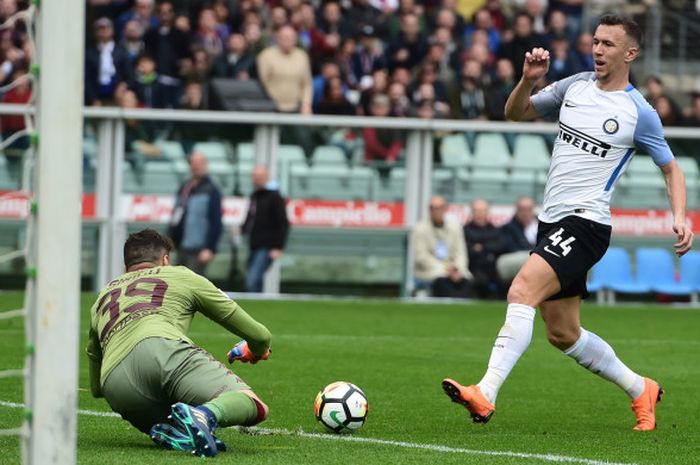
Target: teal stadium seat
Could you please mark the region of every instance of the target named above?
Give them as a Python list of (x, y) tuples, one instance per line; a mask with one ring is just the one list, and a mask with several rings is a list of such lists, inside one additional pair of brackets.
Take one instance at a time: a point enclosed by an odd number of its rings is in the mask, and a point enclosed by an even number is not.
[(317, 147), (314, 151), (312, 157), (312, 165), (347, 165), (347, 159), (342, 149), (335, 146), (322, 146)]
[(511, 162), (511, 158), (507, 144), (503, 135), (499, 133), (481, 133), (476, 136), (473, 166), (480, 167), (508, 168)]
[(458, 133), (456, 134), (451, 134), (443, 137), (440, 143), (440, 153), (442, 166), (447, 167), (470, 167), (472, 164), (473, 158), (469, 147), (466, 138), (463, 133)]
[(176, 141), (163, 140), (159, 140), (154, 143), (161, 151), (164, 157), (173, 162), (180, 161), (186, 161), (187, 157), (182, 146), (182, 144)]
[(174, 194), (179, 187), (180, 183), (179, 179), (175, 170), (175, 166), (170, 162), (154, 162), (150, 161), (144, 165), (142, 177), (142, 192), (152, 194)]
[(205, 155), (210, 163), (215, 162), (224, 162), (234, 159), (231, 155), (229, 147), (224, 143), (215, 141), (210, 141), (208, 142), (199, 142), (194, 145), (193, 151), (197, 152), (201, 152)]
[(387, 201), (391, 202), (404, 200), (405, 195), (406, 171), (404, 167), (395, 167), (390, 170), (389, 175), (386, 179), (382, 179), (376, 171), (374, 172), (375, 182), (375, 199), (379, 201)]
[(645, 154), (635, 154), (632, 159), (625, 175), (618, 181), (617, 186), (619, 191), (615, 199), (615, 205), (631, 208), (665, 208), (667, 204), (665, 192), (665, 183), (659, 168), (656, 166), (651, 157)]

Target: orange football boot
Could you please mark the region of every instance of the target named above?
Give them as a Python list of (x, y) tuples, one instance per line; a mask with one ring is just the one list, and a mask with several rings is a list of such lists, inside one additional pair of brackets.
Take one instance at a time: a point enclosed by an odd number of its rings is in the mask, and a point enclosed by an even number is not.
[(495, 406), (488, 401), (477, 385), (463, 386), (451, 379), (443, 379), (442, 386), (444, 391), (450, 397), (452, 401), (464, 406), (469, 412), (474, 422), (484, 424), (488, 422), (495, 410)]
[(636, 415), (636, 425), (633, 429), (637, 431), (653, 431), (656, 427), (655, 408), (657, 403), (661, 401), (664, 391), (656, 382), (648, 378), (644, 378), (645, 387), (643, 393), (638, 397), (632, 401), (632, 409)]

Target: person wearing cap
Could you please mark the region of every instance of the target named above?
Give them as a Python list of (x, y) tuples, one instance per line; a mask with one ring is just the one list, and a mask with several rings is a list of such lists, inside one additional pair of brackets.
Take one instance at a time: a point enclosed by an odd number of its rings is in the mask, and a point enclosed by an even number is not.
[(112, 22), (109, 18), (101, 17), (94, 22), (95, 45), (86, 50), (85, 61), (85, 103), (94, 106), (113, 102), (114, 92), (121, 81), (131, 85), (133, 72), (127, 52), (121, 45), (115, 43), (114, 36), (114, 27)]
[(360, 86), (366, 88), (374, 71), (386, 68), (386, 61), (377, 44), (377, 38), (374, 27), (370, 25), (365, 25), (360, 28), (360, 39), (358, 47), (352, 57), (353, 72), (357, 79)]

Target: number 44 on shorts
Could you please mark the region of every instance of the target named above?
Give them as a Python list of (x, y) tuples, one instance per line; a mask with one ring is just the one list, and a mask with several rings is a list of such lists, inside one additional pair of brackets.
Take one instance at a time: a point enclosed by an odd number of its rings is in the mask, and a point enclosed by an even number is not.
[(547, 252), (558, 257), (567, 255), (571, 252), (572, 248), (570, 244), (574, 242), (576, 239), (573, 235), (568, 238), (563, 240), (562, 233), (564, 232), (564, 228), (559, 228), (558, 230), (548, 237), (553, 247), (557, 247), (558, 246), (561, 250), (560, 254), (557, 250), (552, 250), (549, 245), (545, 246), (544, 249)]

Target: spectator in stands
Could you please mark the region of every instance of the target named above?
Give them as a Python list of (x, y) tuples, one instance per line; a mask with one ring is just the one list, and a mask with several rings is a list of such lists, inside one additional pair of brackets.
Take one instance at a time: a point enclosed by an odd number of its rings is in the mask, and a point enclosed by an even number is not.
[(191, 66), (186, 65), (183, 69), (183, 73), (188, 81), (193, 81), (206, 82), (209, 78), (212, 72), (213, 65), (212, 56), (199, 44), (192, 45), (191, 51), (192, 57)]
[(340, 78), (340, 68), (336, 62), (332, 61), (324, 61), (321, 65), (320, 74), (313, 78), (313, 108), (315, 113), (318, 106), (325, 96), (325, 88), (329, 79)]
[(352, 0), (352, 4), (345, 14), (348, 21), (354, 28), (359, 29), (365, 25), (371, 26), (378, 37), (386, 38), (388, 33), (387, 18), (383, 13), (372, 6), (368, 0)]
[(458, 93), (460, 117), (466, 119), (486, 119), (487, 116), (485, 82), (484, 82), (482, 65), (478, 62), (474, 60), (468, 60), (463, 64)]
[[(147, 157), (155, 157), (160, 155), (160, 151), (152, 142), (155, 138), (158, 127), (157, 123), (151, 121), (147, 121), (130, 118), (125, 119), (125, 137), (124, 146), (125, 158), (131, 165), (137, 176), (142, 176), (145, 165), (147, 161)], [(143, 108), (143, 104), (139, 100), (135, 92), (127, 88), (125, 84), (120, 84), (119, 89), (115, 93), (118, 97), (118, 102), (121, 108), (126, 109), (130, 109)]]
[(7, 29), (0, 33), (0, 55), (2, 63), (0, 66), (0, 84), (4, 85), (9, 84), (15, 67), (19, 62), (27, 63), (31, 60), (30, 50), (24, 50), (25, 46), (21, 48), (17, 46), (13, 30)]
[(132, 8), (119, 16), (116, 21), (116, 27), (120, 34), (124, 29), (126, 23), (133, 20), (139, 23), (142, 31), (147, 31), (150, 29), (158, 27), (158, 19), (153, 15), (154, 9), (154, 0), (136, 0), (134, 3)]
[(282, 257), (290, 227), (286, 212), (285, 202), (278, 190), (276, 184), (270, 183), (267, 168), (262, 165), (257, 165), (252, 172), (252, 178), (254, 190), (250, 197), (249, 208), (241, 231), (248, 237), (249, 245), (249, 257), (247, 262), (246, 287), (248, 292), (262, 292), (264, 274), (272, 263)]
[(374, 96), (377, 95), (386, 93), (388, 88), (388, 75), (386, 69), (377, 69), (372, 73), (370, 87), (366, 89), (362, 92), (357, 110), (358, 115), (371, 115), (371, 104)]
[(441, 118), (445, 118), (449, 116), (450, 109), (449, 105), (445, 102), (437, 99), (435, 92), (434, 87), (428, 83), (424, 83), (419, 86), (413, 94), (413, 104), (408, 116), (411, 116), (426, 119)]
[(407, 93), (406, 87), (400, 82), (396, 81), (391, 83), (388, 89), (388, 96), (390, 100), (390, 115), (397, 117), (405, 117), (409, 115), (411, 105)]
[(421, 32), (418, 17), (414, 14), (406, 14), (401, 17), (401, 31), (389, 44), (386, 51), (387, 60), (390, 69), (400, 66), (412, 69), (422, 61), (427, 51), (427, 41)]
[(300, 45), (309, 54), (312, 65), (326, 59), (332, 58), (339, 44), (339, 40), (336, 36), (326, 37), (324, 33), (317, 27), (314, 8), (310, 3), (303, 3), (297, 10), (292, 13), (291, 20), (291, 24), (297, 31)]
[(355, 32), (345, 17), (343, 16), (340, 4), (336, 1), (327, 1), (322, 8), (322, 16), (319, 22), (319, 26), (321, 30), (326, 36), (326, 40), (337, 44), (336, 49), (340, 46), (342, 39), (353, 36)]
[(243, 26), (243, 33), (249, 48), (252, 54), (257, 57), (266, 47), (266, 41), (263, 39), (261, 25), (254, 23), (250, 23)]
[(169, 103), (168, 99), (168, 90), (164, 85), (160, 83), (155, 68), (155, 61), (148, 55), (141, 55), (136, 62), (136, 70), (133, 89), (143, 106), (149, 108), (166, 108)]
[(191, 40), (187, 33), (175, 27), (175, 13), (172, 1), (166, 0), (159, 3), (158, 10), (159, 27), (146, 31), (144, 38), (145, 50), (147, 54), (154, 58), (159, 81), (164, 87), (166, 94), (166, 107), (170, 108), (176, 106), (182, 90), (181, 76), (183, 68), (190, 66), (191, 62), (189, 55)]
[(230, 32), (226, 26), (218, 24), (214, 10), (210, 7), (203, 7), (199, 14), (197, 30), (195, 34), (195, 43), (199, 44), (211, 57), (219, 56), (224, 50), (224, 44), (227, 39)]
[(122, 40), (120, 41), (120, 45), (126, 50), (128, 58), (133, 65), (138, 57), (144, 50), (143, 33), (141, 24), (137, 21), (132, 19), (127, 22), (124, 27)]
[(576, 64), (573, 57), (569, 54), (569, 41), (563, 36), (552, 37), (549, 48), (550, 54), (550, 65), (547, 77), (550, 82), (554, 82), (575, 74), (576, 70)]
[(256, 76), (255, 67), (255, 59), (249, 49), (243, 34), (235, 32), (229, 36), (226, 45), (226, 51), (217, 58), (214, 65), (214, 77), (229, 78), (240, 80), (246, 80)]
[(553, 38), (562, 37), (569, 41), (570, 46), (575, 43), (576, 36), (570, 36), (567, 26), (566, 16), (559, 10), (550, 10), (547, 26), (547, 31), (544, 36), (546, 43), (551, 44)]
[(526, 0), (523, 6), (522, 10), (532, 18), (533, 22), (533, 31), (538, 34), (544, 34), (546, 31), (545, 18), (546, 8), (546, 4), (543, 4), (541, 0)]
[[(508, 59), (513, 62), (516, 75), (516, 80), (520, 80), (526, 53), (537, 47), (545, 47), (546, 45), (543, 36), (533, 31), (533, 19), (526, 13), (522, 12), (517, 14), (514, 21), (513, 34), (512, 40), (502, 43), (499, 50), (499, 57)], [(587, 54), (591, 54), (589, 49)]]
[(700, 92), (694, 92), (691, 96), (691, 105), (687, 112), (687, 117), (684, 122), (684, 126), (700, 127)]
[(493, 83), (488, 90), (486, 94), (486, 112), (489, 120), (505, 120), (504, 111), (505, 104), (510, 94), (516, 85), (515, 76), (513, 65), (508, 59), (502, 58), (496, 62), (496, 77)]
[(208, 265), (214, 257), (222, 230), (222, 210), (221, 193), (208, 174), (208, 163), (205, 155), (199, 152), (194, 152), (189, 159), (191, 178), (178, 189), (169, 234), (177, 248), (178, 256), (178, 263), (201, 275), (205, 274)]
[(342, 40), (335, 58), (336, 63), (339, 65), (341, 72), (341, 77), (348, 88), (352, 89), (356, 89), (358, 85), (358, 79), (354, 72), (353, 56), (356, 50), (356, 43), (355, 39), (351, 37), (347, 37)]
[(416, 80), (408, 91), (414, 102), (427, 98), (425, 95), (420, 95), (420, 88), (423, 86), (428, 86), (432, 88), (432, 93), (431, 98), (438, 102), (445, 104), (449, 113), (448, 98), (448, 92), (445, 83), (438, 79), (437, 68), (434, 63), (427, 61), (422, 65), (418, 71)]
[(193, 80), (186, 85), (179, 107), (180, 109), (193, 110), (200, 110), (205, 109), (203, 98), (203, 92), (202, 83)]
[(447, 221), (445, 215), (448, 206), (443, 197), (435, 196), (430, 199), (429, 212), (429, 217), (417, 223), (413, 229), (415, 291), (418, 296), (430, 289), (434, 297), (470, 297), (471, 280), (472, 276), (468, 269), (468, 258), (466, 252), (464, 237), (458, 224)]
[(386, 61), (380, 47), (373, 27), (365, 24), (360, 31), (360, 41), (352, 57), (353, 73), (353, 77), (360, 89), (366, 89), (372, 86), (371, 77), (375, 71), (385, 69), (386, 67)]
[[(567, 26), (569, 35), (574, 37), (579, 35), (582, 31), (582, 21), (584, 0), (549, 0), (549, 10), (559, 10), (563, 12), (567, 19)], [(588, 53), (590, 54), (590, 49)]]
[(111, 19), (104, 17), (95, 21), (94, 25), (96, 40), (96, 45), (86, 50), (85, 65), (85, 100), (88, 105), (101, 105), (113, 102), (114, 92), (119, 82), (125, 82), (131, 86), (133, 73), (126, 50), (114, 42), (114, 28)]
[(469, 268), (473, 276), (473, 289), (480, 298), (496, 298), (501, 296), (504, 291), (496, 269), (496, 260), (503, 251), (503, 241), (499, 230), (491, 222), (489, 218), (489, 204), (485, 200), (477, 199), (471, 203), (471, 219), (464, 227), (464, 234), (467, 246)]
[[(17, 84), (3, 94), (0, 101), (4, 104), (25, 104), (29, 102), (32, 94), (32, 90), (31, 81), (27, 75), (28, 71), (28, 63), (24, 60), (18, 60), (15, 64), (12, 73), (11, 80)], [(25, 152), (29, 147), (29, 138), (26, 134), (20, 136), (10, 144), (5, 146), (3, 151), (9, 166), (8, 167), (11, 173), (19, 171), (20, 163)], [(0, 127), (2, 131), (2, 140), (6, 141), (18, 132), (26, 129), (24, 115), (2, 115), (0, 118)]]
[(538, 224), (534, 209), (535, 205), (532, 198), (524, 196), (517, 200), (515, 213), (511, 221), (502, 226), (500, 230), (503, 240), (503, 254), (498, 257), (496, 263), (498, 274), (507, 288), (521, 267), (529, 257), (530, 252), (536, 244)]
[[(440, 78), (445, 82), (450, 82), (454, 81), (454, 76), (460, 67), (460, 63), (462, 52), (461, 40), (458, 42), (448, 29), (440, 27), (436, 29), (430, 39), (431, 45), (429, 49), (427, 59), (438, 63), (438, 68), (440, 71)], [(442, 51), (440, 52), (439, 59), (435, 57), (436, 52), (433, 48), (437, 46), (442, 46)], [(453, 78), (447, 77), (451, 73)]]
[(474, 14), (472, 24), (466, 27), (464, 34), (464, 44), (465, 48), (471, 47), (473, 35), (477, 31), (483, 31), (486, 33), (488, 40), (488, 48), (491, 53), (497, 53), (501, 43), (501, 37), (498, 31), (494, 26), (491, 14), (486, 8), (482, 8)]
[(647, 100), (652, 103), (654, 99), (661, 96), (665, 94), (665, 90), (663, 82), (659, 77), (654, 75), (651, 75), (646, 78), (644, 86), (643, 92)]
[(350, 103), (345, 96), (343, 84), (339, 76), (335, 76), (329, 78), (323, 87), (323, 96), (318, 105), (317, 113), (321, 114), (355, 116), (356, 112), (355, 106)]
[(312, 111), (312, 82), (309, 58), (306, 52), (296, 47), (297, 33), (291, 26), (284, 26), (277, 32), (277, 44), (267, 48), (257, 57), (258, 75), (268, 94), (276, 103), (280, 111), (287, 112), (299, 112), (309, 115)]
[(420, 30), (424, 33), (427, 30), (424, 12), (423, 2), (416, 2), (416, 0), (399, 0), (399, 5), (397, 9), (393, 14), (389, 16), (387, 21), (388, 27), (388, 37), (392, 37), (398, 35), (401, 28), (400, 19), (406, 14), (414, 14), (418, 17)]
[(450, 8), (446, 7), (442, 7), (436, 12), (433, 29), (442, 28), (447, 28), (453, 37), (463, 37), (465, 32), (466, 26), (464, 19), (457, 12)]
[[(399, 157), (403, 148), (400, 132), (393, 129), (378, 128), (366, 126), (362, 128), (362, 133), (365, 144), (365, 153), (364, 158), (366, 163), (376, 163), (379, 174), (382, 178), (387, 179), (392, 166), (395, 164)], [(385, 94), (377, 94), (372, 97), (370, 108), (370, 116), (385, 117), (390, 116), (391, 107), (389, 97)]]
[(660, 95), (652, 100), (652, 105), (656, 111), (662, 123), (665, 127), (674, 126), (679, 126), (683, 121), (682, 113), (675, 103), (670, 98), (665, 95)]
[(577, 37), (575, 50), (573, 52), (573, 59), (576, 64), (576, 68), (575, 72), (577, 73), (585, 71), (593, 71), (594, 65), (592, 56), (593, 38), (590, 33), (582, 33)]

